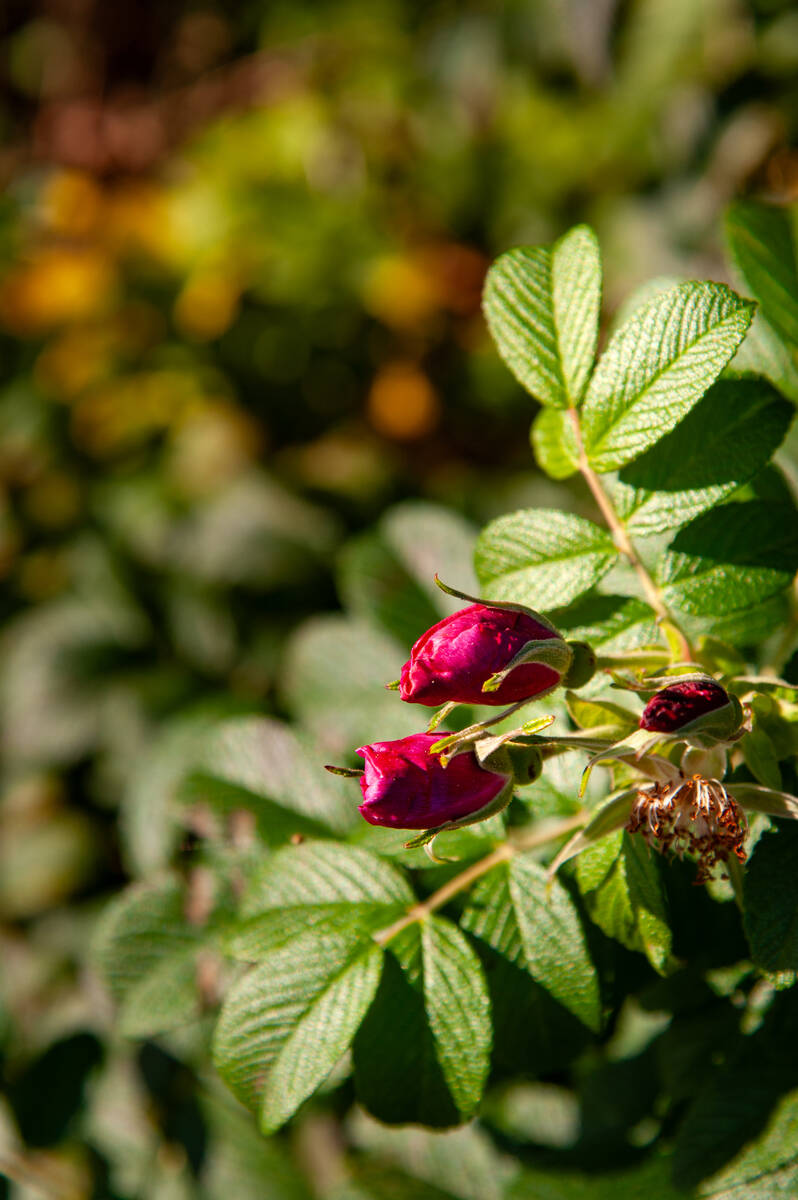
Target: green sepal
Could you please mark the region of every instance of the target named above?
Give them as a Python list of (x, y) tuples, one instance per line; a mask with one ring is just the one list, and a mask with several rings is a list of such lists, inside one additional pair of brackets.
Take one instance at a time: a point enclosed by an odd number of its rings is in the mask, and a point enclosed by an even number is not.
[(597, 666), (598, 659), (594, 650), (588, 643), (579, 641), (572, 641), (567, 643), (572, 655), (570, 664), (560, 681), (563, 685), (570, 688), (580, 688), (589, 682), (594, 676)]
[(438, 834), (476, 824), (504, 810), (512, 798), (514, 787), (514, 779), (508, 779), (504, 787), (488, 805), (467, 816), (421, 832), (404, 844), (404, 849), (413, 849), (425, 846), (433, 840)]
[(727, 792), (744, 808), (771, 816), (798, 819), (798, 798), (790, 794), (753, 783), (736, 783), (726, 787)]
[(558, 673), (559, 679), (548, 688), (535, 694), (531, 699), (538, 699), (548, 694), (560, 684), (572, 661), (572, 650), (568, 643), (559, 638), (533, 640), (526, 643), (505, 668), (489, 677), (482, 685), (482, 691), (488, 693), (497, 691), (512, 672), (519, 666), (535, 663), (550, 667)]
[(637, 793), (637, 789), (627, 789), (610, 798), (594, 813), (584, 827), (575, 834), (558, 853), (548, 868), (548, 880), (552, 881), (556, 873), (565, 862), (574, 857), (602, 838), (614, 832), (626, 824), (631, 812), (632, 802)]

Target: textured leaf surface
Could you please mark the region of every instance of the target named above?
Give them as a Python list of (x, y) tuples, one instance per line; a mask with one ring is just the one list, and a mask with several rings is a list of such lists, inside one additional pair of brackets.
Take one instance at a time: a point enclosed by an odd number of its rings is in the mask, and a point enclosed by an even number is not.
[(490, 1010), (487, 989), (479, 960), (460, 931), (444, 918), (433, 917), (405, 929), (389, 942), (385, 973), (380, 991), (355, 1041), (356, 1087), (363, 1102), (378, 1118), (390, 1123), (416, 1121), (439, 1127), (458, 1123), (472, 1115), (481, 1096), (488, 1070), (491, 1039)]
[(207, 736), (195, 770), (184, 783), (181, 793), (185, 800), (201, 800), (223, 809), (245, 807), (257, 816), (263, 836), (270, 840), (278, 840), (297, 828), (302, 832), (317, 831), (326, 828), (342, 832), (355, 821), (355, 809), (343, 780), (324, 772), (318, 765), (319, 749), (282, 723), (269, 718), (241, 717), (220, 723)]
[(763, 602), (788, 587), (798, 565), (798, 523), (793, 506), (763, 501), (722, 505), (698, 518), (678, 533), (660, 566), (660, 579), (666, 604), (682, 611), (701, 616), (722, 616)]
[(103, 977), (120, 1006), (119, 1021), (122, 1031), (130, 1036), (148, 1036), (183, 1024), (199, 1015), (199, 996), (196, 984), (197, 959), (203, 948), (209, 944), (208, 930), (188, 922), (186, 915), (187, 896), (184, 882), (172, 877), (165, 877), (151, 883), (134, 885), (117, 897), (104, 913), (95, 933), (94, 956)]
[(600, 1000), (597, 976), (587, 951), (584, 935), (577, 912), (565, 888), (556, 881), (548, 886), (545, 870), (528, 859), (517, 856), (487, 874), (476, 886), (463, 920), (464, 927), (490, 945), (510, 961), (522, 967), (559, 1002), (593, 1030), (600, 1025)]
[(633, 463), (624, 468), (610, 490), (617, 511), (632, 532), (644, 534), (656, 533), (683, 525), (714, 506), (755, 476), (778, 448), (788, 429), (795, 411), (763, 380), (719, 380), (675, 429)]
[(522, 385), (542, 403), (563, 409), (580, 402), (595, 354), (601, 298), (601, 270), (599, 250), (595, 235), (585, 225), (572, 229), (550, 251), (543, 246), (513, 249), (496, 260), (487, 276), (484, 297), (484, 311), (492, 335), (505, 362)]
[(252, 1108), (259, 1108), (261, 1128), (268, 1132), (281, 1125), (320, 1084), (349, 1045), (378, 987), (383, 956), (375, 943), (356, 929), (317, 936), (313, 930), (276, 949), (230, 990), (222, 1009), (213, 1038), (213, 1054), (218, 1071), (241, 1101)]
[(367, 930), (388, 927), (414, 900), (413, 894), (403, 876), (381, 858), (366, 850), (334, 842), (310, 841), (296, 847), (285, 847), (270, 858), (250, 877), (242, 903), (242, 920), (227, 940), (228, 949), (235, 957), (253, 961), (312, 926), (336, 928), (357, 924)]
[(478, 539), (475, 554), (476, 572), (489, 598), (525, 604), (538, 611), (550, 609), (567, 604), (586, 591), (607, 572), (617, 559), (617, 553), (610, 535), (588, 520), (555, 510), (527, 509), (499, 518), (488, 525)]
[(763, 316), (779, 335), (794, 347), (798, 347), (798, 272), (791, 215), (786, 208), (747, 201), (740, 201), (731, 205), (726, 213), (725, 228), (728, 249), (734, 267), (745, 287), (754, 296), (761, 306)]
[(579, 456), (575, 430), (571, 411), (548, 407), (544, 407), (534, 420), (531, 431), (531, 441), (537, 462), (544, 471), (551, 477), (558, 480), (567, 478), (575, 473), (579, 466)]
[[(794, 1195), (798, 1176), (798, 1090), (792, 1090), (782, 1097), (770, 1114), (764, 1129), (730, 1164), (702, 1186), (700, 1194), (712, 1197), (734, 1196), (738, 1200), (755, 1197), (759, 1200), (769, 1200), (773, 1197)], [(784, 1183), (790, 1184), (786, 1191)]]
[(591, 464), (600, 472), (614, 470), (632, 461), (672, 429), (686, 415), (731, 358), (745, 334), (753, 314), (753, 306), (719, 283), (687, 282), (657, 296), (636, 312), (611, 340), (592, 377), (583, 407), (582, 423), (585, 446)]
[(665, 900), (657, 871), (650, 852), (643, 839), (619, 830), (583, 852), (577, 860), (577, 879), (591, 916), (604, 933), (615, 938), (630, 949), (643, 952), (657, 971), (663, 971), (670, 957), (672, 938), (667, 922)]
[(798, 829), (790, 822), (783, 822), (777, 831), (763, 835), (758, 841), (745, 874), (745, 908), (744, 925), (754, 962), (766, 971), (798, 970), (798, 873), (795, 868), (798, 851)]
[(594, 594), (584, 597), (566, 608), (551, 610), (547, 614), (553, 622), (569, 639), (587, 641), (595, 647), (601, 646), (602, 652), (608, 654), (637, 649), (643, 646), (658, 644), (661, 639), (654, 612), (647, 604), (638, 598), (613, 595)]

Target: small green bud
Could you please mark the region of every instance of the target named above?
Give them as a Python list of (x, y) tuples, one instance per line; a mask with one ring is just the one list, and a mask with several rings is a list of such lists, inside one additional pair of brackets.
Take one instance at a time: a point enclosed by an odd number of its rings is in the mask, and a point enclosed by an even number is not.
[(567, 688), (578, 688), (584, 686), (593, 676), (596, 670), (597, 660), (595, 652), (591, 646), (584, 642), (567, 642), (572, 652), (572, 657), (570, 666), (562, 681)]

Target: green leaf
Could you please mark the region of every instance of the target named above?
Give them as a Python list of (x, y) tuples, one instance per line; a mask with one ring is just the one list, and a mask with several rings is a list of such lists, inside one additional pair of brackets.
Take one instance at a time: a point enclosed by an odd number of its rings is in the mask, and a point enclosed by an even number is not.
[(144, 1037), (180, 1026), (200, 1016), (201, 1000), (197, 984), (197, 967), (200, 954), (215, 942), (215, 922), (207, 926), (192, 924), (186, 916), (188, 898), (185, 883), (171, 876), (144, 884), (137, 884), (123, 892), (107, 907), (96, 929), (93, 947), (93, 956), (106, 983), (120, 1007), (118, 1020), (121, 1031), (128, 1036)]
[(671, 954), (672, 936), (668, 926), (665, 901), (657, 870), (650, 851), (642, 838), (635, 838), (621, 829), (584, 851), (577, 860), (577, 879), (591, 917), (607, 936), (614, 937), (629, 949), (643, 952), (657, 971), (664, 972)]
[(616, 703), (602, 698), (594, 700), (587, 699), (573, 692), (567, 692), (565, 698), (569, 715), (578, 727), (586, 730), (607, 725), (616, 730), (619, 738), (638, 727), (639, 721), (639, 714)]
[(623, 1171), (595, 1171), (589, 1174), (525, 1169), (505, 1195), (505, 1200), (644, 1200), (647, 1196), (654, 1200), (685, 1200), (685, 1194), (671, 1186), (669, 1160), (655, 1154), (640, 1164)]
[(370, 932), (387, 927), (414, 902), (413, 893), (402, 875), (377, 855), (363, 849), (336, 842), (310, 841), (298, 846), (285, 847), (266, 860), (249, 880), (242, 902), (243, 919), (227, 938), (227, 949), (235, 957), (248, 961), (256, 961), (310, 927), (338, 928), (348, 922)]
[[(507, 1182), (515, 1173), (515, 1168), (507, 1156), (499, 1152), (483, 1128), (475, 1123), (463, 1129), (439, 1132), (417, 1128), (390, 1129), (356, 1111), (350, 1125), (354, 1145), (361, 1151), (401, 1167), (415, 1181), (421, 1180), (460, 1200), (502, 1200)], [(374, 1196), (382, 1200), (384, 1193), (380, 1192)], [(418, 1194), (413, 1191), (408, 1194), (414, 1197)]]
[(479, 960), (460, 931), (444, 918), (432, 917), (401, 930), (387, 945), (386, 969), (380, 991), (355, 1040), (355, 1078), (359, 1098), (376, 1117), (389, 1123), (416, 1121), (435, 1126), (446, 1126), (470, 1118), (479, 1102), (487, 1075), (491, 1040), (490, 1010), (487, 989)]
[(762, 501), (747, 501), (722, 505), (698, 518), (678, 533), (660, 565), (659, 574), (665, 603), (670, 607), (699, 616), (722, 616), (763, 602), (788, 587), (798, 566), (798, 524), (793, 506)]
[(612, 471), (632, 461), (678, 424), (718, 376), (742, 340), (753, 316), (753, 306), (723, 285), (709, 282), (687, 282), (657, 296), (636, 312), (612, 338), (591, 379), (582, 414), (583, 437), (590, 464), (600, 472)]
[(472, 563), (473, 543), (477, 531), (458, 515), (434, 505), (417, 501), (409, 501), (391, 508), (380, 521), (377, 531), (364, 534), (348, 543), (339, 558), (338, 585), (345, 606), (356, 616), (375, 623), (404, 644), (412, 644), (427, 628), (456, 609), (457, 604), (434, 584), (436, 573), (446, 582), (468, 593), (475, 592), (476, 584)]
[(490, 945), (510, 961), (522, 967), (560, 1003), (594, 1031), (600, 1027), (601, 1011), (597, 974), (588, 954), (583, 930), (577, 912), (567, 891), (556, 879), (548, 885), (545, 871), (530, 859), (517, 856), (487, 874), (475, 887), (463, 920), (464, 927)]
[(798, 845), (798, 828), (785, 821), (776, 831), (764, 834), (758, 841), (746, 870), (744, 881), (744, 925), (753, 960), (763, 970), (773, 972), (798, 969), (798, 873), (795, 868)]
[(243, 807), (255, 814), (262, 835), (267, 841), (284, 840), (294, 832), (346, 831), (354, 822), (356, 814), (355, 796), (341, 779), (323, 771), (319, 762), (319, 749), (305, 737), (276, 720), (260, 717), (239, 717), (222, 722), (207, 735), (202, 753), (180, 789), (180, 798), (189, 803), (201, 801), (224, 812)]
[[(798, 1181), (798, 1090), (793, 1090), (782, 1096), (769, 1116), (764, 1131), (751, 1143), (747, 1144), (736, 1158), (702, 1186), (700, 1194), (715, 1197), (733, 1189), (739, 1198), (742, 1185), (758, 1184), (762, 1190), (755, 1193), (767, 1200), (772, 1196), (795, 1194), (792, 1190), (778, 1191), (770, 1180), (772, 1191), (765, 1191), (769, 1176), (787, 1164), (791, 1166), (790, 1180)], [(746, 1200), (752, 1194), (746, 1189)]]
[(742, 739), (741, 748), (745, 764), (758, 782), (777, 791), (782, 790), (783, 784), (779, 763), (772, 740), (755, 713), (753, 727)]
[(584, 225), (572, 229), (549, 250), (544, 247), (517, 248), (501, 256), (488, 271), (483, 302), (487, 322), (500, 354), (520, 383), (542, 403), (559, 408), (579, 405), (595, 355), (601, 299), (601, 269), (599, 248), (594, 233)]
[(568, 513), (544, 509), (527, 509), (498, 518), (485, 528), (477, 541), (475, 559), (477, 574), (489, 598), (525, 604), (537, 611), (546, 610), (569, 602), (589, 589), (612, 567), (618, 556), (610, 535), (591, 522)]
[(375, 943), (357, 929), (319, 935), (312, 930), (279, 947), (234, 985), (226, 997), (213, 1038), (214, 1063), (230, 1089), (248, 1106), (259, 1110), (260, 1129), (269, 1133), (283, 1124), (323, 1081), (350, 1044), (379, 984), (383, 956)]
[(661, 643), (661, 638), (654, 611), (639, 598), (614, 595), (592, 594), (582, 598), (566, 608), (549, 610), (547, 616), (569, 639), (586, 641), (606, 654), (619, 653)]
[(336, 615), (314, 618), (301, 626), (291, 638), (287, 649), (283, 674), (284, 697), (288, 706), (326, 749), (330, 762), (342, 762), (358, 746), (373, 741), (377, 730), (382, 740), (390, 740), (418, 732), (419, 718), (414, 706), (400, 703), (395, 696), (385, 690), (385, 683), (398, 677), (408, 650), (366, 623)]
[(792, 420), (793, 410), (765, 381), (753, 379), (719, 380), (675, 429), (634, 462), (622, 470), (616, 483), (607, 483), (616, 509), (632, 533), (652, 534), (683, 525), (720, 502), (756, 475), (780, 445)]
[(726, 209), (725, 228), (728, 251), (734, 267), (745, 287), (759, 302), (764, 318), (789, 345), (798, 348), (798, 271), (791, 215), (787, 209), (756, 202), (738, 201)]
[(558, 480), (567, 478), (575, 473), (579, 467), (579, 458), (576, 434), (571, 411), (547, 407), (543, 407), (533, 422), (531, 433), (531, 442), (538, 464), (551, 477)]

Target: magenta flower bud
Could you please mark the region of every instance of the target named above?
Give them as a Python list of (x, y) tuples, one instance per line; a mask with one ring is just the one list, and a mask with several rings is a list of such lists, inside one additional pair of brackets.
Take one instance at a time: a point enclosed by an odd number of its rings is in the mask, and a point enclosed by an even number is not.
[[(402, 669), (399, 689), (401, 700), (436, 707), (449, 702), (502, 706), (546, 694), (559, 684), (571, 664), (572, 651), (554, 628), (531, 614), (506, 608), (494, 608), (477, 603), (441, 620), (422, 635), (412, 648), (410, 658)], [(526, 652), (529, 658), (513, 668), (501, 681), (492, 678), (506, 670), (515, 658)]]
[(364, 799), (359, 811), (370, 824), (403, 829), (429, 829), (453, 822), (465, 822), (497, 801), (510, 782), (509, 775), (481, 768), (473, 750), (455, 754), (444, 768), (438, 755), (429, 753), (430, 747), (440, 740), (440, 734), (420, 733), (396, 740), (360, 747), (356, 752), (365, 759), (365, 767), (360, 783)]
[(739, 701), (713, 680), (706, 678), (676, 682), (656, 693), (646, 705), (640, 720), (640, 729), (674, 735), (697, 735), (696, 745), (705, 741), (708, 745), (731, 738), (739, 732), (743, 715)]

